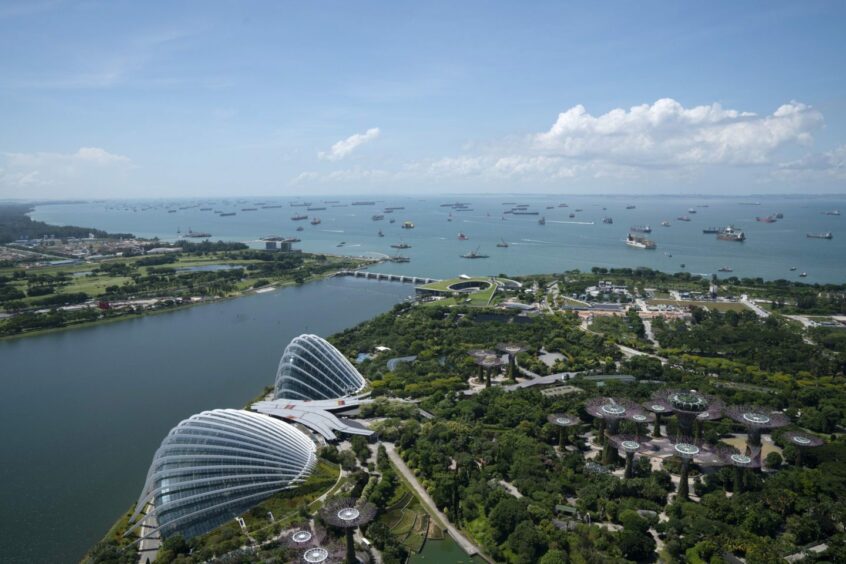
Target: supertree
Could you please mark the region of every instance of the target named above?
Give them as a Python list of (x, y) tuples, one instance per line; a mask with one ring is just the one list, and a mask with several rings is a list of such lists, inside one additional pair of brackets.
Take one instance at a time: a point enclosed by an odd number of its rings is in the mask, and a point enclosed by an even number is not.
[(669, 415), (673, 413), (672, 404), (664, 398), (658, 397), (654, 397), (651, 401), (643, 402), (643, 407), (655, 415), (654, 427), (652, 436), (656, 438), (661, 438), (661, 419), (662, 415)]
[(782, 427), (789, 424), (790, 420), (784, 413), (757, 406), (739, 405), (728, 407), (727, 413), (730, 418), (736, 422), (746, 427), (748, 435), (747, 447), (753, 452), (756, 452), (759, 458), (761, 454), (761, 435), (763, 431)]
[(330, 555), (328, 550), (322, 547), (312, 547), (305, 550), (302, 557), (304, 562), (311, 564), (320, 564), (328, 561)]
[(344, 530), (346, 537), (346, 564), (355, 564), (357, 560), (355, 554), (355, 548), (353, 540), (353, 533), (358, 527), (368, 524), (376, 515), (376, 506), (368, 502), (357, 504), (354, 498), (339, 498), (329, 502), (321, 509), (321, 514), (325, 522), (333, 526)]
[(479, 381), (485, 380), (485, 387), (490, 387), (491, 383), (491, 373), (494, 368), (501, 366), (502, 360), (498, 354), (494, 351), (488, 350), (474, 350), (469, 352), (470, 356), (474, 358), (474, 362), (479, 366)]
[(751, 456), (739, 452), (735, 447), (726, 447), (722, 446), (717, 449), (717, 454), (721, 457), (725, 464), (734, 467), (734, 493), (741, 493), (745, 490), (746, 476), (746, 469), (757, 469), (761, 467), (761, 463), (760, 456)]
[(795, 464), (797, 466), (801, 465), (802, 459), (803, 451), (810, 448), (815, 448), (824, 445), (824, 440), (817, 436), (801, 432), (791, 431), (784, 434), (788, 444), (794, 445), (796, 453)]
[(514, 378), (516, 369), (516, 355), (529, 349), (526, 345), (515, 343), (500, 343), (496, 346), (498, 350), (507, 353), (508, 357), (508, 374), (510, 378)]
[(548, 422), (558, 427), (559, 429), (559, 448), (562, 450), (569, 440), (569, 429), (577, 426), (581, 424), (581, 420), (576, 416), (558, 413), (554, 413), (547, 416)]
[(679, 437), (670, 440), (667, 444), (662, 446), (662, 453), (680, 458), (682, 463), (681, 465), (680, 480), (678, 490), (678, 496), (686, 501), (689, 497), (689, 485), (688, 481), (689, 471), (689, 466), (691, 462), (703, 465), (714, 466), (720, 466), (724, 464), (723, 460), (716, 451), (694, 438)]
[(636, 435), (641, 436), (645, 435), (643, 425), (656, 421), (656, 416), (652, 413), (642, 411), (631, 411), (627, 414), (626, 419), (634, 423), (636, 427)]
[(588, 414), (600, 421), (599, 443), (605, 447), (603, 451), (603, 463), (607, 464), (611, 462), (614, 457), (614, 452), (605, 439), (606, 428), (609, 434), (614, 435), (618, 433), (619, 423), (622, 419), (630, 419), (635, 415), (646, 415), (641, 406), (634, 402), (623, 399), (597, 397), (587, 401), (585, 407)]
[(653, 398), (656, 404), (662, 402), (671, 407), (677, 418), (680, 435), (690, 437), (699, 437), (701, 433), (701, 426), (704, 422), (718, 419), (722, 417), (723, 403), (715, 397), (703, 394), (695, 390), (670, 390), (658, 391)]
[(624, 478), (628, 479), (633, 477), (633, 462), (635, 453), (649, 452), (655, 448), (652, 444), (638, 436), (626, 435), (611, 435), (608, 438), (611, 443), (620, 450), (624, 451), (626, 460)]

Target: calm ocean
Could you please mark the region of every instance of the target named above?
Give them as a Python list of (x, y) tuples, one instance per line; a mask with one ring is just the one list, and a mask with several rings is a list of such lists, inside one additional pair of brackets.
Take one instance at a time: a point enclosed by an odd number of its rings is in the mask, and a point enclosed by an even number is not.
[[(261, 247), (260, 237), (273, 234), (301, 237), (299, 247), (306, 251), (354, 255), (385, 256), (397, 253), (389, 245), (404, 241), (412, 247), (401, 252), (412, 259), (410, 263), (388, 263), (377, 266), (381, 272), (404, 273), (442, 278), (461, 274), (482, 275), (504, 273), (514, 275), (589, 269), (593, 266), (624, 267), (646, 266), (668, 272), (716, 273), (720, 267), (730, 267), (736, 276), (797, 279), (800, 272), (807, 272), (806, 282), (846, 282), (846, 195), (812, 198), (765, 196), (738, 198), (680, 197), (497, 196), (447, 196), (422, 199), (365, 196), (358, 198), (315, 197), (303, 200), (327, 209), (310, 211), (303, 207), (290, 207), (291, 198), (268, 198), (161, 201), (115, 201), (39, 206), (31, 217), (55, 224), (77, 224), (172, 241), (189, 229), (212, 233), (212, 240), (240, 240)], [(623, 241), (630, 226), (649, 225), (658, 249), (651, 251), (628, 248)], [(742, 243), (722, 241), (702, 233), (702, 228), (730, 225), (743, 230), (748, 238)], [(506, 202), (526, 204), (540, 215), (517, 216), (501, 213), (513, 207)], [(321, 219), (320, 225), (290, 219), (296, 212)], [(785, 216), (773, 224), (757, 222), (756, 217), (780, 213)], [(476, 249), (490, 258), (474, 260), (460, 258), (463, 253)], [(833, 240), (806, 238), (807, 232), (833, 232)], [(440, 205), (459, 201), (468, 204), (467, 211), (457, 211)], [(371, 217), (395, 206), (403, 207), (375, 222)], [(222, 217), (201, 207), (237, 213), (233, 216)], [(349, 205), (354, 201), (367, 199), (376, 205)], [(401, 229), (403, 221), (413, 221), (415, 229)], [(829, 210), (842, 210), (843, 216), (824, 215)], [(495, 247), (502, 239), (510, 245), (506, 248)], [(464, 232), (469, 239), (459, 242), (458, 233)], [(613, 218), (613, 224), (603, 224), (603, 217)], [(676, 220), (686, 214), (691, 222)], [(539, 217), (545, 217), (546, 225), (538, 224)], [(263, 208), (256, 204), (282, 206)], [(672, 224), (662, 228), (663, 219)]]

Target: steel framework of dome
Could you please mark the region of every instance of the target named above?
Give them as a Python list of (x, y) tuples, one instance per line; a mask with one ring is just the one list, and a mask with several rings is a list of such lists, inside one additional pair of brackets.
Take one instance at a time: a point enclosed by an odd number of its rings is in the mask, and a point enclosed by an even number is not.
[(324, 339), (316, 335), (304, 334), (292, 340), (285, 349), (278, 368), (275, 382), (274, 397), (280, 399), (312, 400), (337, 399), (355, 394), (363, 389), (366, 385), (365, 379), (341, 352)]
[(179, 533), (188, 538), (207, 532), (242, 513), (274, 493), (294, 487), (310, 474), (316, 463), (315, 445), (304, 433), (289, 424), (264, 415), (242, 410), (220, 409), (200, 413), (181, 422), (170, 431), (155, 454), (133, 516), (137, 518), (146, 509), (150, 509), (130, 530), (146, 522), (153, 530), (144, 537), (149, 537), (157, 532), (164, 537)]

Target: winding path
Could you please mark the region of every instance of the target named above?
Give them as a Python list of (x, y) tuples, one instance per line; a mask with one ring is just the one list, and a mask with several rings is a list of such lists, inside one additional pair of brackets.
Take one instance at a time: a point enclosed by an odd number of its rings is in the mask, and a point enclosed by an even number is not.
[(430, 514), (436, 517), (440, 524), (445, 527), (454, 541), (470, 556), (481, 554), (480, 549), (467, 538), (458, 528), (451, 524), (448, 518), (439, 510), (434, 502), (413, 473), (396, 451), (394, 443), (383, 443), (391, 461), (414, 490), (417, 495)]

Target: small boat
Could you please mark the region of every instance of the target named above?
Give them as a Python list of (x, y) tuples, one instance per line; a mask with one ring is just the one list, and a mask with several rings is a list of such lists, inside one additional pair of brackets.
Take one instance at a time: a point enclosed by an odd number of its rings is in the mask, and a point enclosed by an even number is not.
[(835, 209), (833, 210), (831, 210), (823, 212), (824, 215), (833, 216), (840, 216), (841, 214), (839, 210)]
[(509, 245), (504, 239), (500, 239), (502, 240), (496, 244), (497, 247), (502, 248), (507, 248), (510, 246)]
[(683, 216), (681, 216), (677, 217), (677, 220), (686, 222), (690, 222), (691, 220), (689, 216), (685, 215)]
[(720, 268), (719, 267), (718, 272), (722, 272), (727, 273), (733, 272), (733, 270), (731, 267), (727, 266), (724, 266)]
[(630, 231), (634, 232), (645, 233), (651, 233), (652, 231), (651, 227), (647, 225), (636, 225), (631, 227), (630, 226)]
[(458, 240), (465, 241), (463, 240), (468, 240), (469, 238), (465, 233), (461, 232), (459, 232), (457, 236)]
[(693, 208), (689, 208), (688, 211), (689, 214), (693, 214), (697, 213), (697, 210)]
[(540, 225), (545, 225), (546, 223), (545, 217), (541, 216), (543, 217), (539, 218), (538, 223)]
[(669, 258), (671, 258), (673, 255), (671, 253), (667, 252), (663, 253)]
[(384, 234), (381, 229), (378, 232), (378, 237), (384, 237)]
[(379, 221), (384, 219), (384, 215), (382, 214), (375, 214), (370, 218), (374, 221)]
[(610, 217), (604, 217), (602, 221), (603, 224), (613, 224), (613, 219)]
[(630, 209), (634, 209), (637, 207), (634, 205), (627, 205), (625, 209), (630, 210)]
[(729, 226), (724, 229), (717, 235), (717, 239), (721, 240), (739, 242), (745, 241), (745, 236), (744, 232), (740, 230), (736, 230), (733, 226)]
[(771, 216), (762, 217), (757, 215), (756, 220), (757, 222), (766, 223), (773, 223), (777, 222), (775, 217), (771, 215)]
[(574, 218), (576, 217), (575, 213), (570, 212), (572, 213), (569, 214), (569, 218)]
[(686, 267), (685, 263), (681, 263), (680, 266), (682, 268), (686, 268)]
[(389, 245), (393, 248), (398, 249), (407, 249), (412, 247), (408, 244), (403, 241), (402, 242), (395, 244)]
[(664, 227), (669, 227), (671, 225), (669, 221), (665, 220), (661, 222), (661, 225)]
[(546, 206), (546, 209), (554, 209), (555, 206)]
[(296, 229), (296, 231), (300, 231), (300, 232), (304, 230), (305, 229), (301, 226), (298, 226)]
[(798, 275), (803, 278), (807, 277), (807, 273), (805, 272), (803, 272)]
[(396, 222), (396, 219), (395, 218), (391, 218), (388, 222), (392, 224)]
[(315, 217), (310, 221), (311, 225), (319, 225), (321, 222), (320, 218), (316, 217)]
[(806, 236), (807, 238), (824, 239), (833, 239), (833, 234), (830, 232), (820, 232), (816, 233), (807, 233)]
[(798, 267), (794, 266), (789, 268), (790, 271), (796, 271)]
[(716, 234), (721, 232), (721, 229), (716, 227), (707, 227), (709, 228), (704, 228), (702, 231), (703, 234)]
[(337, 247), (341, 247), (345, 246), (346, 243), (343, 241), (339, 243), (335, 246)]
[(405, 221), (402, 225), (402, 228), (405, 229), (413, 229), (415, 226), (413, 222), (409, 221)]
[(784, 216), (783, 213), (779, 212), (775, 214), (775, 217), (778, 219), (783, 219)]
[(465, 254), (461, 255), (460, 254), (461, 258), (472, 259), (480, 259), (489, 258), (489, 256), (484, 254), (479, 253), (478, 247), (476, 250), (472, 250)]

